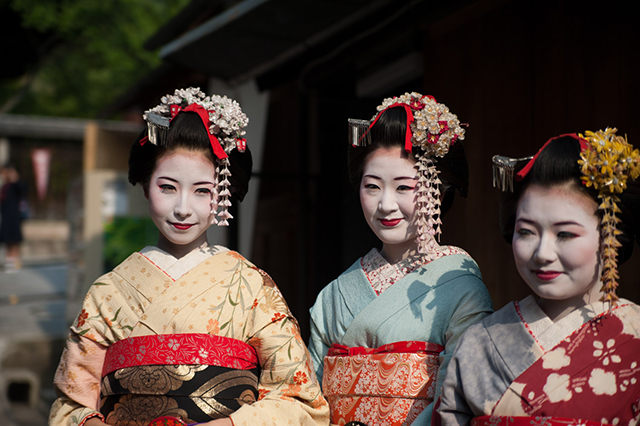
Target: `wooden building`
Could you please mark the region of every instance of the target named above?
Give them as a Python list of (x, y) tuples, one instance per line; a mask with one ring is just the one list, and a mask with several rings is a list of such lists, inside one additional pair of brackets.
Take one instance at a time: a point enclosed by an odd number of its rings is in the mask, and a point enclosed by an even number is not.
[[(617, 126), (636, 146), (640, 146), (639, 96), (640, 34), (632, 1), (593, 2), (572, 0), (526, 2), (515, 0), (437, 1), (343, 0), (249, 0), (234, 2), (196, 0), (149, 41), (149, 48), (158, 48), (165, 65), (104, 113), (154, 106), (161, 95), (193, 83), (210, 92), (217, 88), (246, 95), (240, 105), (255, 111), (260, 124), (247, 143), (259, 152), (252, 184), (255, 198), (248, 206), (240, 205), (239, 216), (251, 216), (250, 234), (243, 222), (225, 240), (274, 277), (301, 324), (304, 333), (308, 332), (308, 311), (320, 289), (378, 242), (362, 217), (356, 193), (348, 185), (346, 173), (347, 118), (370, 118), (383, 98), (411, 91), (434, 95), (469, 125), (464, 143), (470, 166), (469, 197), (457, 200), (444, 219), (442, 243), (462, 246), (477, 260), (496, 307), (529, 294), (513, 263), (510, 246), (502, 239), (498, 226), (498, 190), (492, 187), (491, 157), (495, 154), (518, 156), (532, 155), (551, 135)], [(640, 249), (623, 267), (620, 294), (640, 303), (640, 275), (636, 273)]]

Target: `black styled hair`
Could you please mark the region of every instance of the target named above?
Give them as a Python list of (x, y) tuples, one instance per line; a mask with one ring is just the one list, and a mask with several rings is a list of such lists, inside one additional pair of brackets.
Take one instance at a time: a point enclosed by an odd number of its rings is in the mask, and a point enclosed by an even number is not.
[[(406, 126), (406, 111), (402, 108), (390, 108), (383, 112), (370, 130), (371, 144), (363, 147), (357, 147), (349, 146), (348, 151), (348, 170), (350, 183), (355, 190), (359, 189), (363, 174), (364, 166), (367, 158), (379, 148), (385, 148), (402, 147), (404, 153)], [(440, 190), (443, 195), (441, 206), (442, 214), (446, 213), (453, 203), (456, 189), (462, 197), (466, 197), (468, 189), (469, 175), (468, 164), (462, 141), (457, 141), (451, 145), (447, 154), (441, 158), (433, 157), (441, 181)], [(413, 146), (413, 153), (407, 153), (408, 157), (415, 161), (415, 152), (420, 149)]]
[[(149, 182), (158, 160), (168, 153), (181, 149), (204, 154), (215, 167), (218, 163), (211, 146), (207, 130), (199, 116), (193, 112), (180, 112), (171, 122), (165, 143), (161, 146), (154, 145), (148, 141), (141, 146), (140, 142), (147, 134), (147, 128), (141, 133), (133, 144), (130, 151), (128, 179), (132, 185), (141, 184), (143, 188), (148, 189)], [(230, 183), (229, 190), (234, 199), (242, 201), (248, 189), (252, 166), (252, 157), (248, 147), (243, 154), (234, 148), (229, 154), (229, 170), (231, 174), (228, 179)]]
[[(578, 140), (570, 136), (565, 136), (554, 139), (541, 151), (532, 168), (522, 181), (514, 181), (514, 192), (503, 192), (500, 201), (500, 226), (503, 237), (508, 243), (512, 243), (517, 207), (520, 198), (528, 187), (535, 184), (547, 188), (566, 185), (572, 189), (587, 195), (599, 205), (598, 192), (592, 187), (583, 186), (581, 179), (582, 175), (578, 161), (580, 157), (580, 145)], [(627, 183), (628, 187), (619, 197), (621, 201), (617, 204), (622, 212), (616, 215), (622, 220), (616, 227), (623, 233), (617, 237), (622, 246), (618, 250), (618, 262), (622, 263), (632, 255), (634, 239), (640, 243), (640, 182), (629, 179)], [(527, 164), (528, 160), (517, 163), (515, 169), (515, 174)], [(601, 211), (597, 210), (596, 214), (601, 218)]]

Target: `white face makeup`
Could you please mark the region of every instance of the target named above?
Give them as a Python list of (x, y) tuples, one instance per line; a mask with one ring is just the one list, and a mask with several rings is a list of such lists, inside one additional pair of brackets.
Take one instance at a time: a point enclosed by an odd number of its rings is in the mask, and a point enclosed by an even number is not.
[(206, 232), (210, 225), (213, 217), (211, 204), (213, 195), (215, 172), (214, 166), (208, 158), (201, 154), (183, 150), (178, 150), (162, 157), (158, 161), (151, 177), (147, 194), (149, 200), (151, 217), (160, 232), (158, 247), (179, 258), (207, 241)]
[(401, 259), (411, 250), (415, 250), (417, 246), (416, 239), (417, 234), (416, 217), (416, 198), (417, 172), (414, 166), (415, 162), (403, 156), (403, 150), (400, 146), (392, 148), (380, 148), (369, 155), (365, 162), (359, 193), (364, 216), (367, 222), (376, 235), (383, 243), (382, 253), (389, 262), (394, 263)]
[(577, 307), (597, 301), (599, 297), (599, 281), (601, 272), (599, 251), (600, 243), (599, 219), (596, 214), (597, 204), (591, 198), (567, 186), (557, 186), (546, 188), (533, 184), (524, 193), (518, 203), (512, 246), (515, 262), (519, 273), (532, 290), (540, 297), (539, 305), (546, 311), (545, 307), (550, 305), (555, 312), (572, 307)]

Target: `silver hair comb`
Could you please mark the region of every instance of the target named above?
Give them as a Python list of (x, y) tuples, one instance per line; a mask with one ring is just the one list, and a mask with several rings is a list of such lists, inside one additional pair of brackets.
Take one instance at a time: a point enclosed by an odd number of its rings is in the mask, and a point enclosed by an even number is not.
[(371, 121), (369, 120), (356, 119), (348, 118), (349, 132), (349, 141), (350, 145), (355, 146), (365, 146), (371, 144), (370, 127)]
[(499, 187), (502, 192), (509, 190), (510, 192), (514, 192), (514, 171), (515, 167), (518, 162), (532, 159), (532, 156), (520, 158), (512, 158), (504, 156), (494, 155), (492, 159), (493, 167), (493, 187)]
[(170, 118), (154, 113), (148, 113), (146, 120), (148, 124), (148, 138), (151, 143), (155, 145), (163, 145), (166, 139), (170, 125)]

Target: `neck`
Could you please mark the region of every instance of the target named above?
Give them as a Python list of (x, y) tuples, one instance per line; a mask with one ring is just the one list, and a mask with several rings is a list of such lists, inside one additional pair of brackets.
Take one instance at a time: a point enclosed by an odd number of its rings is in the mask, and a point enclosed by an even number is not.
[[(417, 244), (415, 240), (409, 241), (402, 244), (389, 244), (383, 243), (382, 249), (380, 253), (390, 264), (394, 264), (399, 262), (409, 257), (414, 256), (418, 254), (418, 249)], [(437, 250), (440, 246), (434, 241), (433, 251)]]
[(173, 243), (169, 240), (161, 233), (160, 234), (157, 245), (158, 248), (168, 253), (178, 259), (183, 257), (198, 247), (207, 246), (208, 244), (206, 232), (199, 237), (195, 240), (188, 244), (182, 245)]
[(572, 312), (585, 306), (598, 302), (600, 300), (599, 281), (586, 293), (567, 299), (557, 300), (540, 298), (537, 302), (539, 306), (552, 321), (556, 322), (568, 315)]

